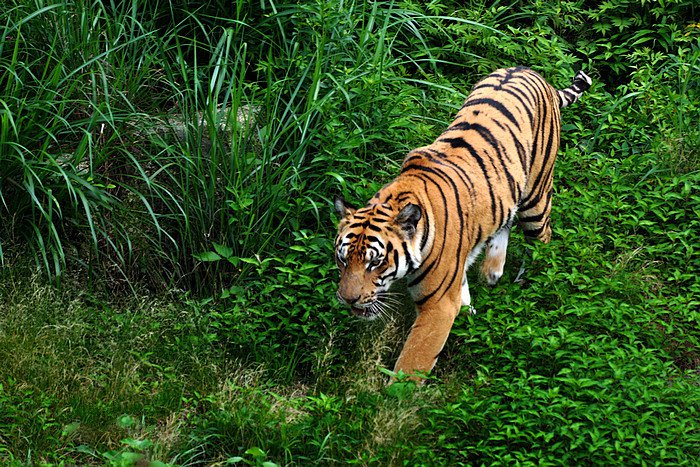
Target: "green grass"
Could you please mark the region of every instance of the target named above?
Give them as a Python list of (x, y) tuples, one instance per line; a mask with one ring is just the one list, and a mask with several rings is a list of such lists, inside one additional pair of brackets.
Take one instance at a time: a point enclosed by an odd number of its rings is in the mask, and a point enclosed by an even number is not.
[[(227, 464), (535, 464), (692, 465), (700, 455), (700, 282), (700, 120), (700, 29), (688, 22), (698, 10), (692, 1), (668, 1), (665, 7), (622, 0), (587, 6), (578, 1), (522, 3), (516, 11), (499, 2), (294, 2), (188, 2), (187, 6), (151, 0), (126, 2), (13, 0), (0, 6), (0, 333), (0, 461), (7, 464)], [(577, 68), (591, 73), (595, 85), (575, 107), (564, 110), (562, 144), (555, 177), (552, 243), (529, 246), (515, 233), (502, 283), (492, 289), (470, 276), (476, 315), (460, 314), (430, 382), (419, 389), (405, 382), (385, 385), (413, 316), (408, 302), (383, 322), (360, 323), (336, 302), (332, 244), (336, 228), (330, 202), (337, 193), (360, 205), (395, 174), (406, 150), (430, 142), (444, 128), (476, 80), (494, 68), (514, 64), (531, 65), (557, 86), (567, 85)], [(525, 286), (511, 283), (526, 249), (533, 250)]]

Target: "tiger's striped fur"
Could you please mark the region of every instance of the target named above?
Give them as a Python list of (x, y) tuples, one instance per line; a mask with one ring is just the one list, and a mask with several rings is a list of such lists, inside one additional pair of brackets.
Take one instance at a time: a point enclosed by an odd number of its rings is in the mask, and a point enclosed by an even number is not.
[(466, 271), (482, 250), (486, 250), (481, 272), (489, 284), (495, 284), (502, 276), (510, 229), (516, 220), (528, 238), (549, 242), (551, 237), (550, 216), (553, 173), (560, 137), (560, 109), (576, 101), (592, 82), (582, 71), (575, 75), (572, 86), (558, 91), (533, 70), (521, 67), (497, 70), (476, 84), (453, 122), (431, 145), (413, 150), (405, 158), (399, 175), (376, 194), (364, 208), (354, 209), (339, 198), (334, 205), (341, 216), (336, 243), (336, 258), (340, 271), (338, 296), (356, 315), (371, 319), (383, 311), (389, 288), (394, 281), (405, 277), (419, 313), (394, 368), (410, 374), (432, 370), (461, 306), (471, 306)]

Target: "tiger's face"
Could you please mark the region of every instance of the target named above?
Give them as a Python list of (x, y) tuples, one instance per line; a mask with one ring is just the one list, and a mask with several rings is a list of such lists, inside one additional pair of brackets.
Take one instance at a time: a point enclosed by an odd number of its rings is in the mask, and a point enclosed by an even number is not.
[(351, 208), (341, 199), (337, 199), (335, 203), (336, 210), (342, 217), (338, 226), (338, 233), (335, 243), (335, 259), (340, 271), (340, 279), (337, 296), (340, 301), (351, 308), (352, 314), (367, 319), (373, 319), (380, 315), (385, 309), (390, 287), (395, 281), (402, 278), (420, 266), (420, 253), (417, 230), (421, 214), (421, 208), (414, 204), (408, 204), (399, 209), (389, 204), (372, 204), (360, 209)]

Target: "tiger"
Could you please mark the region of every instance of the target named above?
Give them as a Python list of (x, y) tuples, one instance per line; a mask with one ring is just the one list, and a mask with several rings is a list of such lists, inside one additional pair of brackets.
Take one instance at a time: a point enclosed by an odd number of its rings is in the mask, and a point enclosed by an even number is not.
[(405, 156), (398, 176), (379, 190), (363, 208), (355, 208), (339, 196), (333, 203), (339, 218), (334, 257), (340, 272), (337, 297), (355, 316), (371, 320), (383, 314), (392, 298), (389, 289), (394, 282), (404, 278), (416, 308), (416, 317), (394, 367), (394, 371), (421, 383), (434, 366), (446, 342), (454, 321), (463, 306), (473, 312), (466, 272), (482, 252), (481, 275), (489, 285), (495, 285), (503, 274), (510, 231), (516, 221), (527, 240), (550, 241), (552, 233), (550, 218), (555, 160), (560, 141), (560, 109), (576, 102), (593, 82), (582, 70), (575, 75), (569, 87), (558, 91), (535, 71), (526, 67), (514, 67), (495, 71), (476, 83), (451, 124), (432, 144), (412, 150)]

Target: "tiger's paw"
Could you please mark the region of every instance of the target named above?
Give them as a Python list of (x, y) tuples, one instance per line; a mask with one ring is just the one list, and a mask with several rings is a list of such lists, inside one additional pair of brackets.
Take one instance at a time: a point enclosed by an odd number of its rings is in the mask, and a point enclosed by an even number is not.
[(491, 271), (483, 274), (483, 276), (489, 286), (495, 286), (502, 276), (502, 271)]
[(489, 286), (495, 286), (501, 278), (503, 274), (504, 268), (504, 262), (497, 258), (495, 259), (486, 257), (481, 266), (480, 272), (483, 279)]

